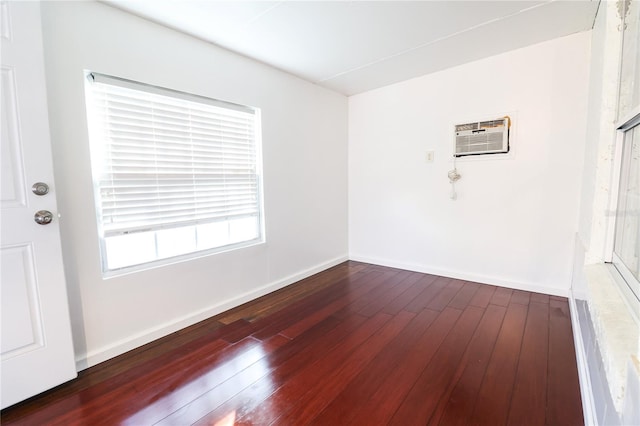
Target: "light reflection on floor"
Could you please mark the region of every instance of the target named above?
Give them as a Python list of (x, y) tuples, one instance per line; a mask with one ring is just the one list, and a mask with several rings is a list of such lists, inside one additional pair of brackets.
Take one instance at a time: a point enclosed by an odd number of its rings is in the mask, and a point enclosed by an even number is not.
[(235, 422), (235, 417), (236, 413), (235, 410), (229, 414), (222, 419), (215, 423), (214, 426), (233, 426)]
[[(243, 383), (252, 383), (258, 381), (270, 380), (271, 367), (266, 352), (259, 341), (249, 338), (256, 343), (249, 343), (246, 348), (238, 353), (232, 358), (221, 364), (212, 366), (207, 372), (191, 379), (186, 383), (176, 380), (164, 384), (157, 394), (160, 398), (142, 408), (123, 422), (124, 425), (157, 424), (174, 424), (182, 418), (192, 423), (233, 397), (245, 387), (239, 383), (234, 383), (239, 380)], [(220, 426), (233, 425), (235, 421), (236, 411), (234, 410), (214, 424)], [(187, 365), (185, 375), (190, 373)], [(170, 364), (165, 368), (171, 368)]]

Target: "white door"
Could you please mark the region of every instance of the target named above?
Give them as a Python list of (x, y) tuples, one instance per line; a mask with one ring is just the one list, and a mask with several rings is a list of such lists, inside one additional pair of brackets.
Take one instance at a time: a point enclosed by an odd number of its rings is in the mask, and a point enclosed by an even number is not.
[[(40, 4), (36, 2), (2, 1), (0, 5), (1, 111), (0, 239), (1, 317), (1, 407), (6, 407), (76, 377), (65, 280), (63, 270), (53, 174), (46, 95), (40, 12)], [(37, 224), (34, 215), (39, 211), (52, 212), (52, 221), (47, 224)], [(49, 192), (43, 195), (36, 195), (31, 188), (36, 181), (49, 185)], [(41, 214), (42, 220), (46, 222), (46, 214)]]

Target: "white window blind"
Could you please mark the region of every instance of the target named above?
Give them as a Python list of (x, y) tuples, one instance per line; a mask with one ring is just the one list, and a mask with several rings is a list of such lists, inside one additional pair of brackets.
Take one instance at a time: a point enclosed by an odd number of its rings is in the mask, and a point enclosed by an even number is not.
[[(257, 111), (251, 108), (169, 90), (91, 72), (87, 86), (87, 102), (98, 215), (103, 238), (134, 233), (186, 227), (217, 222), (231, 222), (245, 218), (255, 218), (254, 223), (258, 223), (261, 215), (260, 206), (258, 155), (256, 140)], [(249, 233), (250, 240), (259, 236)], [(229, 239), (219, 242), (224, 245)]]

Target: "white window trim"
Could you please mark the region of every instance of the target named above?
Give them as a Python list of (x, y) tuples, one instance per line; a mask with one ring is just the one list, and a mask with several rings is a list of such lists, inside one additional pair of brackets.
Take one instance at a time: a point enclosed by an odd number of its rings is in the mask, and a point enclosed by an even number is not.
[(620, 258), (614, 252), (615, 234), (615, 230), (618, 206), (618, 201), (620, 186), (620, 177), (622, 164), (623, 146), (625, 132), (639, 125), (640, 125), (640, 106), (638, 106), (617, 122), (612, 173), (611, 179), (609, 203), (609, 217), (607, 225), (607, 238), (605, 244), (605, 262), (608, 263), (611, 275), (613, 276), (618, 288), (630, 310), (634, 315), (635, 320), (640, 323), (640, 318), (637, 312), (640, 308), (640, 295), (635, 293), (627, 282), (638, 282), (630, 272), (621, 270), (613, 264), (615, 263), (622, 263)]
[[(261, 238), (244, 242), (228, 245), (218, 248), (195, 251), (187, 254), (169, 257), (139, 264), (112, 270), (105, 270), (104, 258), (101, 259), (103, 269), (102, 276), (103, 280), (107, 280), (111, 278), (118, 277), (171, 265), (182, 263), (186, 261), (190, 261), (195, 260), (216, 254), (221, 254), (231, 252), (240, 249), (248, 249), (257, 246), (265, 245), (264, 229), (263, 229)], [(107, 248), (104, 245), (104, 241), (101, 237), (100, 242), (100, 248), (101, 252)]]

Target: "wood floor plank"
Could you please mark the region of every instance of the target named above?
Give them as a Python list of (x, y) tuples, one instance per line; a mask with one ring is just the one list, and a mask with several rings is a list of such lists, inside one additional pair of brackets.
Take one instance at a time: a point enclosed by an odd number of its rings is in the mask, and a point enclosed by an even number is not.
[[(444, 340), (407, 395), (388, 423), (392, 425), (405, 425), (412, 422), (416, 424), (427, 424), (438, 403), (450, 385), (451, 379), (454, 375), (474, 333), (484, 313), (482, 308), (470, 306), (465, 309), (458, 321)], [(376, 413), (376, 418), (380, 418), (380, 413)]]
[(527, 306), (516, 304), (510, 304), (507, 308), (505, 318), (484, 376), (482, 384), (477, 397), (472, 418), (474, 423), (490, 425), (506, 425), (510, 404), (511, 394), (513, 387), (527, 313)]
[(300, 396), (309, 391), (310, 385), (319, 383), (329, 374), (336, 369), (353, 350), (361, 345), (393, 318), (386, 314), (378, 314), (365, 322), (356, 330), (336, 346), (329, 353), (323, 352), (325, 357), (317, 360), (290, 378), (271, 395), (252, 410), (239, 416), (237, 424), (268, 424), (293, 408)]
[(318, 327), (315, 327), (301, 335), (298, 339), (292, 340), (290, 344), (275, 352), (269, 363), (272, 368), (272, 372), (269, 376), (259, 380), (250, 387), (244, 390), (218, 408), (212, 407), (210, 411), (199, 419), (198, 423), (203, 424), (220, 421), (230, 413), (234, 412), (237, 419), (245, 416), (260, 405), (278, 389), (303, 369), (311, 366), (318, 361), (318, 354), (324, 351), (333, 351), (338, 344), (342, 345), (338, 350), (348, 350), (349, 344), (342, 344), (343, 340), (360, 327), (367, 328), (371, 325), (364, 325), (365, 318), (356, 314), (346, 318), (334, 329), (324, 335), (317, 335)]
[(508, 420), (508, 424), (533, 425), (545, 426), (545, 414), (547, 387), (548, 348), (549, 338), (549, 305), (538, 303), (530, 303), (525, 327), (513, 392)]
[[(36, 399), (28, 400), (15, 406), (9, 411), (5, 412), (3, 420), (7, 421), (16, 418), (20, 418), (32, 411), (48, 407), (69, 396), (74, 395), (83, 390), (113, 378), (123, 373), (136, 368), (144, 367), (154, 360), (161, 354), (165, 355), (181, 347), (198, 346), (217, 339), (221, 336), (224, 325), (214, 317), (200, 322), (128, 352), (123, 356), (113, 358), (84, 371), (79, 371), (77, 379), (66, 383), (42, 394)], [(224, 342), (220, 341), (221, 346), (225, 346)]]
[(463, 310), (468, 306), (472, 298), (473, 298), (480, 287), (480, 285), (472, 282), (463, 281), (463, 286), (462, 288), (449, 303), (447, 306)]
[[(350, 284), (349, 278), (340, 280), (336, 283), (310, 295), (304, 299), (297, 300), (285, 308), (267, 317), (262, 318), (256, 321), (256, 331), (253, 332), (252, 336), (258, 339), (263, 340), (281, 332), (295, 323), (295, 319), (301, 317), (309, 315), (320, 309), (319, 306), (335, 301), (348, 292), (346, 285)], [(367, 286), (370, 292), (375, 290), (376, 288), (392, 278), (396, 273), (386, 275), (384, 274), (369, 275), (365, 277)]]
[[(323, 321), (275, 352), (269, 360), (271, 374), (260, 379), (218, 407), (209, 407), (209, 412), (202, 414), (188, 411), (188, 416), (184, 413), (180, 413), (181, 421), (187, 423), (197, 420), (201, 423), (216, 422), (221, 420), (230, 413), (235, 413), (235, 417), (240, 418), (254, 409), (266, 399), (289, 379), (318, 360), (318, 353), (325, 351), (332, 351), (335, 346), (342, 343), (343, 339), (363, 325), (365, 318), (356, 314), (342, 319), (335, 328), (331, 325), (338, 319), (330, 318)], [(184, 407), (189, 409), (189, 403)]]
[[(132, 424), (154, 424), (159, 426), (182, 425), (192, 424), (240, 393), (242, 391), (270, 374), (271, 370), (269, 356), (265, 356), (239, 371), (228, 379), (217, 384), (206, 386), (209, 390), (194, 398), (186, 405), (172, 406), (173, 410), (165, 417), (158, 420), (160, 410), (154, 410), (153, 406), (149, 407), (154, 411), (145, 417), (138, 415), (130, 420)], [(286, 344), (282, 340), (280, 344)]]
[(393, 315), (395, 315), (406, 308), (408, 304), (412, 302), (422, 291), (424, 291), (429, 284), (425, 284), (423, 280), (424, 276), (423, 274), (414, 273), (414, 275), (408, 279), (411, 281), (415, 281), (407, 290), (391, 301), (383, 308), (383, 312)]
[(553, 425), (560, 424), (565, 425), (574, 425), (583, 424), (576, 360), (568, 302), (566, 298), (551, 297), (549, 304), (549, 358), (547, 384), (546, 425)]
[(525, 291), (519, 290), (514, 290), (511, 296), (510, 303), (517, 303), (525, 305), (528, 305), (530, 300), (530, 293)]
[(461, 289), (463, 286), (463, 282), (459, 280), (451, 279), (441, 291), (427, 304), (426, 308), (431, 310), (442, 311), (452, 300)]
[(223, 340), (230, 343), (235, 343), (251, 335), (255, 331), (256, 327), (255, 323), (250, 322), (244, 319), (240, 319), (227, 325), (227, 330), (222, 337)]
[(480, 285), (480, 287), (474, 296), (469, 303), (470, 305), (485, 308), (488, 306), (497, 288), (497, 287), (489, 285)]
[(550, 300), (550, 299), (549, 295), (538, 293), (530, 293), (530, 301), (533, 302), (540, 303), (544, 303), (548, 304)]
[(453, 387), (447, 397), (442, 399), (440, 405), (436, 409), (429, 423), (430, 425), (453, 426), (464, 426), (470, 424), (477, 396), (499, 332), (507, 309), (496, 305), (489, 305), (486, 310), (470, 343), (463, 364), (463, 370), (460, 375), (456, 377), (452, 383)]
[[(291, 306), (281, 311), (261, 320), (266, 323), (272, 323), (275, 321), (291, 322), (292, 317), (296, 318), (310, 315), (327, 305), (346, 296), (349, 300), (348, 306), (358, 302), (362, 303), (355, 308), (338, 310), (342, 315), (346, 316), (356, 312), (364, 304), (369, 303), (361, 300), (365, 297), (372, 298), (371, 293), (377, 290), (393, 280), (398, 273), (395, 271), (381, 272), (376, 270), (365, 269), (363, 275), (356, 278), (340, 282), (302, 300), (294, 302)], [(354, 300), (354, 294), (358, 295)], [(356, 290), (352, 294), (352, 289)], [(348, 286), (344, 287), (346, 282)]]
[[(378, 299), (388, 285), (397, 285), (396, 277), (399, 277), (399, 273), (394, 270), (384, 273), (380, 276), (371, 280), (368, 284), (370, 290), (350, 303), (338, 312), (338, 315), (346, 315), (354, 313), (360, 313), (362, 309), (374, 301)], [(404, 273), (402, 276), (406, 276)]]
[[(385, 377), (383, 381), (366, 400), (360, 401), (349, 415), (350, 421), (354, 424), (365, 420), (374, 418), (382, 424), (392, 416), (438, 349), (463, 312), (452, 308), (445, 308), (421, 337), (407, 350), (400, 347), (396, 348), (396, 354), (405, 360), (401, 363), (397, 363), (394, 367)], [(323, 415), (328, 417), (329, 413)]]
[[(372, 396), (379, 388), (385, 388), (384, 381), (392, 374), (396, 374), (395, 370), (388, 367), (396, 364), (398, 359), (416, 350), (421, 343), (428, 341), (432, 344), (439, 336), (431, 331), (428, 336), (422, 338), (440, 313), (436, 311), (422, 310), (395, 339), (376, 356), (369, 366), (350, 382), (346, 387), (314, 420), (312, 424), (316, 425), (347, 424), (352, 423), (352, 419), (361, 411), (367, 412), (366, 402), (371, 401)], [(441, 320), (445, 320), (445, 315)]]
[(149, 424), (188, 425), (256, 424), (375, 425), (393, 422), (413, 425), (522, 424), (575, 425), (583, 422), (570, 318), (566, 299), (362, 263), (348, 261), (280, 290), (176, 332), (80, 373), (79, 378), (1, 412), (2, 425), (145, 425)]
[[(56, 398), (46, 405), (47, 410), (38, 410), (29, 416), (33, 424), (45, 424), (64, 416), (76, 419), (78, 410), (83, 415), (88, 412), (95, 399), (118, 401), (123, 393), (129, 388), (132, 380), (146, 377), (154, 374), (160, 366), (183, 362), (185, 353), (180, 348), (159, 356), (153, 361), (119, 373), (92, 386), (88, 386), (70, 394), (65, 393), (62, 397)], [(187, 354), (200, 349), (213, 355), (222, 353), (225, 349), (229, 352), (230, 345), (221, 339), (217, 338), (220, 334), (216, 333), (215, 335), (195, 340), (186, 345)], [(19, 406), (15, 417), (21, 418), (24, 414)], [(3, 423), (9, 421), (13, 416), (7, 416), (5, 411), (3, 415)], [(27, 406), (37, 405), (37, 401), (27, 401)], [(124, 416), (131, 414), (125, 413)], [(239, 346), (233, 349), (237, 350)]]
[(378, 273), (373, 273), (369, 272), (357, 277), (349, 282), (348, 290), (340, 292), (338, 297), (328, 304), (319, 304), (314, 312), (300, 317), (300, 319), (284, 329), (279, 333), (293, 339), (318, 322), (340, 310), (371, 290), (372, 288), (371, 282), (374, 277), (379, 276)]
[(412, 302), (407, 305), (405, 309), (408, 311), (418, 313), (426, 307), (448, 283), (450, 279), (442, 277), (425, 277), (422, 282), (427, 284), (426, 288), (414, 298)]
[(227, 324), (241, 319), (250, 320), (266, 316), (281, 309), (281, 308), (334, 284), (337, 280), (346, 278), (363, 270), (366, 266), (358, 265), (352, 266), (348, 263), (344, 263), (302, 280), (300, 286), (289, 286), (236, 308), (229, 311), (220, 318), (220, 322)]
[[(117, 378), (124, 382), (119, 386), (112, 388), (112, 382), (108, 381), (79, 393), (80, 398), (89, 401), (80, 407), (62, 410), (55, 419), (56, 424), (70, 424), (74, 422), (82, 422), (90, 424), (100, 419), (106, 423), (116, 424), (123, 421), (160, 400), (171, 390), (190, 384), (194, 380), (203, 380), (206, 373), (210, 370), (209, 361), (217, 364), (212, 375), (213, 380), (229, 377), (235, 373), (233, 369), (226, 370), (230, 363), (241, 364), (245, 363), (250, 364), (252, 360), (261, 357), (258, 350), (259, 343), (252, 338), (227, 347), (210, 356), (206, 346), (185, 355), (166, 365), (157, 364), (141, 375), (136, 370)], [(74, 398), (65, 401), (74, 406), (78, 401)], [(164, 410), (161, 401), (154, 406), (160, 410)], [(191, 388), (187, 388), (185, 397), (189, 397)], [(145, 389), (145, 393), (140, 393), (138, 389)], [(52, 421), (47, 419), (47, 423)]]
[(395, 280), (397, 284), (384, 286), (381, 290), (374, 293), (372, 293), (373, 300), (368, 304), (359, 310), (358, 313), (370, 317), (382, 310), (387, 305), (393, 302), (394, 299), (401, 295), (410, 288), (411, 285), (415, 282), (412, 276), (415, 275), (407, 271), (403, 274), (398, 274)]
[(501, 306), (508, 306), (513, 290), (508, 288), (502, 287), (498, 287), (495, 292), (489, 303)]
[[(191, 401), (197, 398), (207, 388), (218, 388), (222, 384), (234, 379), (237, 375), (265, 358), (266, 354), (261, 343), (250, 338), (236, 344), (240, 346), (245, 341), (245, 347), (229, 356), (218, 360), (215, 364), (215, 368), (208, 367), (209, 363), (202, 358), (197, 361), (191, 360), (189, 365), (172, 365), (165, 367), (174, 371), (172, 375), (159, 370), (153, 377), (146, 377), (132, 381), (131, 386), (131, 395), (128, 395), (127, 402), (116, 403), (100, 398), (95, 401), (99, 408), (93, 407), (91, 416), (94, 420), (99, 418), (100, 411), (109, 412), (109, 416), (116, 422), (122, 421), (110, 413), (119, 404), (125, 404), (132, 414), (123, 419), (125, 423), (133, 425), (153, 424), (172, 412), (184, 405), (184, 401)], [(137, 391), (144, 385), (149, 396), (145, 398)]]
[(363, 370), (376, 355), (381, 350), (402, 331), (416, 314), (405, 311), (402, 311), (386, 324), (375, 334), (367, 340), (366, 345), (362, 345), (350, 354), (342, 363), (333, 365), (331, 371), (329, 371), (312, 391), (308, 390), (303, 395), (296, 398), (296, 403), (292, 409), (287, 412), (282, 411), (277, 420), (277, 424), (288, 424), (292, 425), (307, 424), (317, 416), (348, 384), (359, 372)]

